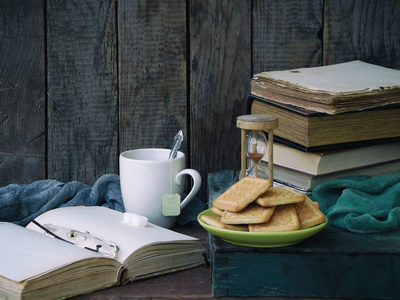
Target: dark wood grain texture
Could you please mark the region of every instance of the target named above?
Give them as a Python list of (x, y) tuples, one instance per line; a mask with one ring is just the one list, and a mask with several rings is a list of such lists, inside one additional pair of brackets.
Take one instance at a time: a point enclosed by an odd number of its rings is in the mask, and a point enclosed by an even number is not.
[(121, 151), (130, 149), (151, 147), (170, 148), (174, 137), (182, 128), (185, 138), (180, 150), (186, 153), (188, 140), (187, 121), (187, 111), (186, 32), (186, 4), (185, 0), (173, 1), (143, 0), (138, 1), (118, 1), (119, 63), (120, 117), (120, 145)]
[(253, 21), (253, 37), (252, 41), (253, 49), (253, 72), (257, 73), (265, 71), (290, 69), (304, 67), (317, 66), (321, 65), (322, 47), (323, 9), (322, 0), (292, 1), (282, 1), (276, 0), (270, 1), (254, 0)]
[(28, 182), (44, 178), (46, 174), (45, 163), (45, 143), (46, 137), (45, 130), (45, 104), (44, 33), (43, 2), (39, 0), (28, 1), (18, 0), (7, 0), (0, 3), (0, 65), (0, 186), (17, 182)]
[[(191, 161), (192, 167), (198, 170), (205, 181), (207, 173), (216, 170), (231, 168), (235, 169), (240, 167), (240, 131), (236, 126), (236, 118), (245, 113), (245, 107), (247, 96), (250, 92), (251, 64), (251, 8), (250, 1), (224, 1), (210, 0), (208, 1), (190, 1), (190, 101)], [(204, 198), (205, 183), (201, 194)]]
[(324, 17), (324, 55), (323, 62), (325, 65), (343, 62), (357, 59), (367, 62), (387, 67), (400, 69), (400, 64), (399, 54), (400, 52), (400, 2), (396, 0), (381, 1), (379, 0), (353, 0), (349, 1), (345, 0), (325, 0)]
[(48, 96), (48, 177), (64, 181), (78, 180), (91, 184), (103, 174), (116, 172), (118, 163), (118, 108), (116, 35), (115, 20), (115, 0), (98, 1), (94, 0), (80, 1), (65, 1), (49, 0), (47, 4), (47, 24)]

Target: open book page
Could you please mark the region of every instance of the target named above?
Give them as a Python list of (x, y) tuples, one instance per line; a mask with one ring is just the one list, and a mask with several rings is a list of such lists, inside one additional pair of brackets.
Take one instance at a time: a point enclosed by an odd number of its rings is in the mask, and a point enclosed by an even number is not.
[(400, 88), (400, 70), (391, 69), (371, 64), (356, 60), (349, 62), (325, 66), (279, 71), (263, 72), (254, 76), (257, 77), (275, 80), (288, 83), (312, 91), (316, 91), (336, 93), (368, 92), (388, 88)]
[[(119, 248), (119, 252), (116, 258), (122, 265), (128, 256), (138, 249), (144, 246), (152, 243), (172, 241), (181, 241), (198, 240), (195, 238), (185, 235), (149, 223), (144, 227), (137, 227), (123, 222), (123, 213), (119, 212), (103, 207), (86, 207), (80, 206), (78, 207), (68, 207), (58, 208), (45, 213), (38, 217), (36, 221), (42, 224), (50, 223), (54, 225), (61, 226), (76, 230), (88, 231), (92, 235), (103, 240), (108, 240), (114, 242)], [(35, 231), (43, 232), (39, 227), (31, 223), (27, 227)]]
[(25, 280), (76, 261), (92, 257), (102, 257), (101, 254), (83, 249), (67, 243), (27, 229), (21, 226), (10, 223), (0, 222), (0, 235), (2, 238), (0, 249), (0, 275), (17, 282), (21, 282)]

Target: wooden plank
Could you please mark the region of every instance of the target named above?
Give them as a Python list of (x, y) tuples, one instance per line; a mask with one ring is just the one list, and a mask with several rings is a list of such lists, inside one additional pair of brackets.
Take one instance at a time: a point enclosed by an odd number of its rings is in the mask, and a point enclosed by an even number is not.
[(186, 0), (175, 1), (144, 0), (136, 1), (123, 0), (118, 2), (119, 61), (120, 119), (120, 151), (137, 148), (153, 147), (170, 148), (174, 137), (182, 128), (185, 138), (180, 150), (186, 152), (188, 139), (187, 122), (186, 35)]
[(48, 118), (48, 177), (64, 181), (78, 180), (91, 185), (97, 178), (106, 173), (116, 173), (118, 164), (118, 108), (116, 36), (115, 19), (115, 0), (109, 0), (76, 0), (72, 1), (54, 0), (49, 0), (47, 4), (48, 26), (47, 30), (48, 56), (48, 95), (49, 99)]
[(44, 53), (44, 32), (43, 1), (39, 0), (28, 1), (20, 0), (7, 0), (1, 2), (0, 17), (1, 28), (0, 33), (0, 140), (0, 187), (12, 183), (28, 183), (45, 177), (45, 86)]
[(288, 1), (275, 0), (271, 1), (255, 0), (253, 14), (253, 73), (258, 73), (264, 71), (279, 70), (313, 66), (319, 66), (321, 62), (322, 49), (321, 40), (323, 13), (322, 0), (317, 1), (313, 0), (301, 1), (292, 0)]
[[(240, 169), (240, 130), (236, 126), (236, 118), (240, 115), (245, 114), (246, 101), (250, 91), (251, 67), (251, 2), (239, 0), (229, 1), (209, 0), (205, 1), (190, 1), (190, 137), (190, 159), (193, 168), (199, 171), (205, 183), (207, 173), (224, 169)], [(204, 199), (206, 184), (203, 184), (202, 190), (199, 195)]]
[[(396, 270), (400, 265), (399, 256), (387, 254), (381, 255), (363, 255), (331, 254), (327, 251), (323, 253), (271, 253), (255, 252), (251, 253), (235, 252), (223, 252), (214, 253), (213, 261), (214, 265), (212, 289), (213, 297), (292, 297), (341, 299), (345, 298), (372, 299), (384, 298), (389, 299), (397, 299), (400, 295), (397, 288), (398, 280), (398, 274)], [(253, 266), (250, 272), (248, 266)], [(238, 283), (246, 282), (243, 286)]]
[(326, 0), (325, 7), (324, 52), (324, 57), (323, 62), (325, 65), (343, 62), (357, 59), (368, 62), (387, 67), (400, 68), (400, 17), (400, 2), (396, 0)]

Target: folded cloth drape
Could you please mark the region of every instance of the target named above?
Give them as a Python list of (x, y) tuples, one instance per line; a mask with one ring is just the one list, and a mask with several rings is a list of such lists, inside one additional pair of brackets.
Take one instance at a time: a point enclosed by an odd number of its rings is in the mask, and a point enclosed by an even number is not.
[(323, 182), (314, 188), (312, 195), (312, 199), (320, 203), (320, 209), (329, 218), (329, 224), (335, 227), (346, 229), (353, 232), (362, 233), (374, 233), (398, 229), (400, 226), (400, 174), (390, 174), (375, 177), (363, 176), (352, 176), (341, 179)]
[(97, 179), (93, 187), (87, 185), (77, 181), (65, 183), (54, 180), (42, 180), (36, 181), (30, 184), (22, 185), (13, 184), (0, 188), (0, 221), (12, 222), (24, 226), (41, 214), (51, 209), (64, 206), (104, 206), (119, 211), (123, 212), (124, 210), (120, 188), (119, 176), (112, 174), (106, 174)]
[[(106, 174), (98, 178), (92, 187), (77, 181), (68, 182), (66, 183), (55, 180), (42, 180), (36, 181), (30, 184), (21, 185), (13, 184), (0, 188), (0, 221), (11, 222), (20, 225), (25, 226), (35, 218), (45, 212), (58, 207), (69, 206), (103, 206), (117, 211), (124, 212), (125, 210), (122, 199), (119, 176), (114, 174)], [(198, 197), (194, 197), (181, 213), (177, 221), (177, 225), (184, 225), (190, 223), (197, 226), (197, 215), (205, 208), (202, 202)]]

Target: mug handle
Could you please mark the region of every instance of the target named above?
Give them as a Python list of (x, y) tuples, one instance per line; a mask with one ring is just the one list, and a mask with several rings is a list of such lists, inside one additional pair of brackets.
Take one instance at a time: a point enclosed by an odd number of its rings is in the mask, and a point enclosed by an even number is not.
[(181, 203), (181, 209), (183, 209), (197, 193), (199, 191), (202, 182), (200, 174), (195, 170), (193, 169), (185, 169), (181, 171), (176, 175), (175, 182), (179, 185), (181, 185), (182, 181), (182, 177), (186, 174), (191, 176), (193, 179), (193, 186), (190, 192), (186, 197)]

